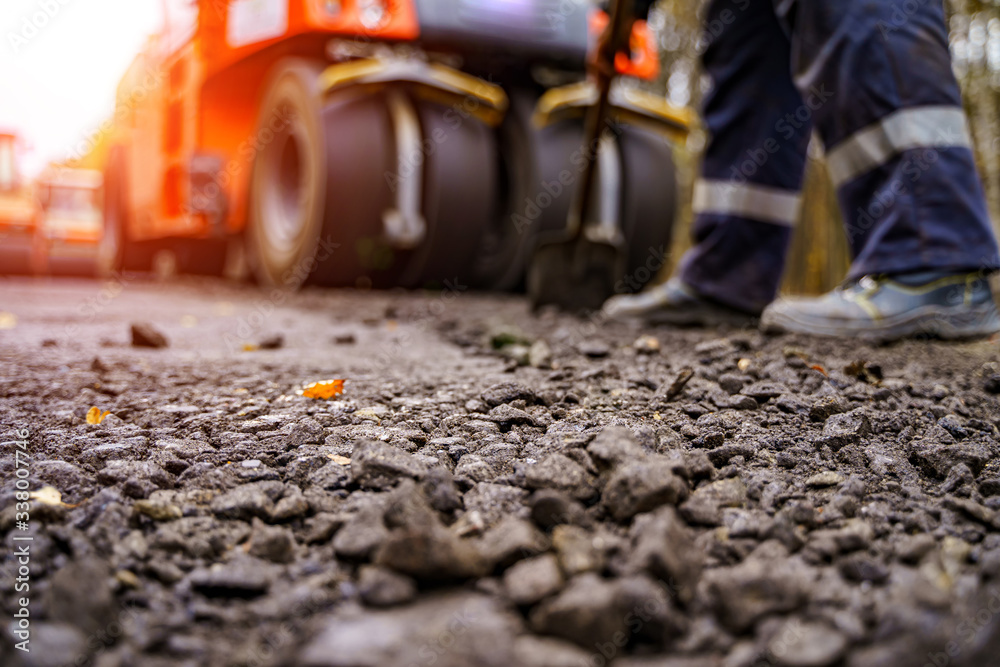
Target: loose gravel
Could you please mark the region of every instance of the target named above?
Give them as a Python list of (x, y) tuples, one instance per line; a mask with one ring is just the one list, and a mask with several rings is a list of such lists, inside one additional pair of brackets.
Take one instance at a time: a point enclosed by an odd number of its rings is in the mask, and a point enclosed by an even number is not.
[[(71, 283), (0, 283), (0, 301), (18, 324), (0, 332), (0, 408), (3, 448), (0, 508), (5, 619), (17, 611), (15, 545), (30, 544), (30, 654), (16, 650), (10, 631), (0, 641), (2, 665), (410, 667), (672, 667), (946, 665), (1000, 665), (1000, 354), (995, 343), (906, 342), (887, 347), (735, 330), (682, 330), (578, 319), (550, 311), (531, 314), (520, 298), (453, 293), (404, 294), (314, 291), (284, 296), (200, 281), (161, 285), (134, 281), (117, 287)], [(30, 500), (27, 531), (17, 524), (15, 447), (26, 429), (30, 490), (56, 487), (64, 504)], [(304, 383), (346, 378), (345, 393), (328, 401), (299, 396)], [(93, 406), (111, 412), (99, 425), (86, 423)]]

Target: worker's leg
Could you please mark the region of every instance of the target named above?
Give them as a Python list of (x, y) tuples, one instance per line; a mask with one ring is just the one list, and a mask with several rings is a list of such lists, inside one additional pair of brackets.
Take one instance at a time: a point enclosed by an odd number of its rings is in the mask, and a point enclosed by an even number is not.
[(605, 312), (612, 317), (641, 316), (648, 320), (692, 324), (713, 324), (719, 321), (746, 319), (746, 313), (756, 314), (773, 299), (781, 274), (793, 223), (797, 218), (812, 112), (809, 105), (822, 103), (812, 95), (804, 101), (791, 80), (790, 40), (776, 18), (771, 0), (712, 0), (705, 19), (703, 64), (713, 86), (704, 103), (704, 119), (710, 136), (700, 177), (694, 191), (693, 247), (682, 259), (675, 279), (641, 294), (616, 296), (605, 305)]
[(705, 101), (704, 118), (710, 137), (700, 178), (694, 190), (694, 247), (684, 256), (679, 273), (681, 280), (700, 294), (737, 308), (758, 312), (773, 299), (779, 283), (793, 223), (797, 220), (813, 106), (822, 105), (821, 92), (806, 91), (805, 99), (797, 92), (790, 75), (790, 42), (776, 18), (771, 0), (716, 0), (710, 4), (706, 25), (707, 46), (703, 55), (704, 67), (712, 82), (712, 89)]
[(762, 323), (767, 329), (843, 335), (871, 333), (887, 339), (930, 332), (955, 337), (987, 334), (1000, 329), (1000, 321), (984, 274), (998, 269), (998, 253), (974, 161), (957, 83), (952, 73), (942, 2), (933, 0), (893, 3), (852, 0), (826, 2), (776, 0), (777, 13), (792, 33), (793, 76), (800, 91), (822, 90), (830, 97), (815, 113), (815, 123), (824, 143), (854, 256), (848, 284), (818, 299), (781, 299), (768, 308)]
[(997, 268), (997, 249), (973, 158), (959, 89), (952, 72), (942, 1), (916, 0), (906, 3), (872, 2), (868, 0), (839, 0), (835, 2), (785, 2), (775, 3), (793, 35), (793, 74), (800, 91), (824, 90), (825, 102), (815, 113), (815, 125), (827, 148), (828, 163), (844, 214), (846, 229), (855, 257), (850, 277), (884, 273), (895, 274), (932, 270), (960, 271)]

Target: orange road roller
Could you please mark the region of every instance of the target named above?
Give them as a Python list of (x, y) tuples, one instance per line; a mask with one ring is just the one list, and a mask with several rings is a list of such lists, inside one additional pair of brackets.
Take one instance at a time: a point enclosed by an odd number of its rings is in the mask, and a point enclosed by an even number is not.
[(648, 26), (638, 21), (633, 30), (633, 56), (616, 63), (623, 75), (612, 98), (613, 120), (599, 146), (582, 146), (582, 119), (595, 94), (585, 75), (588, 54), (601, 28), (601, 11), (584, 0), (165, 0), (166, 25), (137, 57), (119, 85), (115, 115), (101, 129), (109, 145), (104, 173), (104, 231), (98, 259), (102, 271), (146, 270), (167, 250), (183, 272), (250, 277), (266, 287), (295, 288), (301, 285), (434, 287), (447, 279), (484, 289), (511, 289), (523, 284), (526, 265), (540, 231), (562, 228), (585, 161), (598, 160), (597, 209), (622, 230), (634, 253), (632, 264), (643, 265), (652, 249), (669, 244), (675, 203), (673, 144), (687, 132), (692, 115), (631, 83), (658, 76), (658, 59)]

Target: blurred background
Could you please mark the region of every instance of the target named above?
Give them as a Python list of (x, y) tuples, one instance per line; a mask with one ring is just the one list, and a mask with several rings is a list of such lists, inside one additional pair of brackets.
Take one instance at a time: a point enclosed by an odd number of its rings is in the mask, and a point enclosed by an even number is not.
[[(529, 27), (509, 7), (533, 3), (417, 2), (419, 20), (405, 2), (374, 0), (275, 2), (267, 0), (5, 0), (0, 26), (0, 190), (0, 272), (95, 271), (102, 251), (109, 270), (142, 269), (185, 270), (294, 286), (321, 276), (326, 284), (422, 287), (436, 284), (456, 266), (447, 257), (475, 255), (475, 266), (461, 266), (476, 285), (490, 290), (518, 288), (530, 235), (508, 229), (540, 202), (567, 162), (542, 164), (555, 145), (569, 160), (580, 139), (579, 116), (554, 114), (543, 134), (525, 128), (546, 93), (559, 89), (556, 109), (574, 109), (572, 87), (583, 75), (570, 35), (581, 0), (542, 3), (552, 30), (536, 39), (549, 50), (525, 47)], [(631, 68), (628, 87), (652, 94), (640, 111), (664, 125), (666, 140), (654, 140), (646, 130), (627, 131), (619, 149), (624, 175), (659, 165), (676, 188), (645, 180), (643, 190), (670, 190), (665, 194), (621, 193), (626, 218), (677, 206), (677, 219), (664, 212), (658, 225), (674, 240), (662, 277), (689, 244), (690, 194), (705, 136), (694, 124), (686, 133), (684, 108), (697, 108), (708, 85), (697, 66), (702, 7), (696, 0), (659, 0), (646, 26), (659, 68)], [(963, 88), (979, 165), (994, 222), (1000, 217), (1000, 4), (978, 0), (946, 0), (955, 69)], [(820, 148), (812, 148), (803, 213), (786, 274), (785, 291), (816, 294), (835, 285), (845, 273), (850, 258)], [(269, 94), (280, 96), (267, 113), (295, 110), (296, 73), (289, 58), (316, 64), (315, 80), (325, 84), (318, 134), (306, 121), (275, 132), (276, 139), (258, 142)], [(303, 258), (294, 251), (301, 239), (328, 237), (333, 230), (343, 273), (309, 269), (295, 273)], [(509, 23), (521, 42), (505, 42), (491, 31), (449, 24), (448, 13), (461, 14), (473, 6), (489, 22)], [(433, 71), (400, 72), (397, 61), (415, 58), (415, 47), (430, 55)], [(343, 171), (332, 155), (354, 155), (342, 136), (368, 137), (364, 157), (347, 159)], [(355, 211), (331, 221), (331, 210), (344, 211), (346, 197), (375, 201), (371, 211)], [(541, 208), (542, 228), (560, 225), (567, 211), (558, 204)], [(327, 146), (327, 163), (311, 161), (306, 144), (319, 140)], [(658, 235), (626, 231), (644, 253)], [(288, 78), (286, 99), (274, 88), (275, 70)], [(648, 259), (640, 253), (629, 260), (632, 273)], [(381, 69), (361, 72), (358, 64), (377, 60)], [(357, 102), (358, 94), (379, 98), (375, 107)], [(264, 173), (271, 159), (275, 165), (261, 184), (249, 175)], [(461, 236), (462, 224), (479, 230), (476, 238)], [(254, 216), (279, 223), (264, 223), (254, 236)], [(489, 47), (514, 59), (484, 56)], [(109, 192), (117, 218), (108, 223)], [(387, 43), (394, 49), (392, 57), (376, 50)], [(672, 165), (656, 152), (668, 146)], [(154, 146), (145, 158), (135, 144)], [(284, 36), (268, 33), (275, 25), (288, 31)], [(357, 170), (368, 170), (370, 182), (359, 180)], [(442, 67), (462, 77), (441, 78)], [(109, 246), (108, 228), (120, 236)]]

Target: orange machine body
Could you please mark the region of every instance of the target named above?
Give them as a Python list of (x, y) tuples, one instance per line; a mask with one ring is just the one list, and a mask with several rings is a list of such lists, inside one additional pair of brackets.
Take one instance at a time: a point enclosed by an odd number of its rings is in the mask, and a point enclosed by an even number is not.
[(29, 190), (19, 174), (17, 157), (19, 145), (19, 137), (12, 132), (0, 131), (0, 274), (11, 272), (28, 272), (32, 269), (30, 262), (37, 222), (37, 210)]
[[(138, 242), (168, 238), (220, 238), (242, 232), (247, 222), (248, 191), (255, 155), (285, 120), (281, 118), (258, 119), (259, 104), (272, 64), (285, 57), (326, 62), (331, 40), (396, 44), (418, 39), (420, 27), (413, 0), (196, 0), (165, 0), (166, 25), (134, 60), (119, 86), (109, 163), (121, 157), (127, 189), (126, 237)], [(621, 72), (650, 79), (659, 71), (654, 44), (645, 22), (637, 22), (633, 35), (633, 58), (618, 61)], [(214, 161), (210, 177), (198, 185), (192, 166), (199, 155)], [(600, 30), (602, 12), (593, 12), (590, 30)]]
[[(361, 18), (367, 0), (199, 0), (195, 7), (182, 0), (167, 0), (167, 23), (133, 62), (118, 88), (114, 144), (126, 154), (130, 240), (140, 241), (168, 237), (202, 238), (241, 231), (246, 219), (246, 196), (252, 162), (261, 142), (269, 140), (267, 123), (257, 132), (257, 105), (269, 68), (279, 58), (292, 56), (323, 60), (328, 41), (336, 36), (384, 41), (410, 40), (417, 36), (417, 20), (410, 0), (388, 0), (385, 17), (375, 25)], [(191, 161), (195, 155), (208, 155), (222, 161), (214, 183), (226, 192), (229, 206), (222, 224), (197, 206), (190, 182)], [(269, 123), (282, 123), (277, 117)]]

